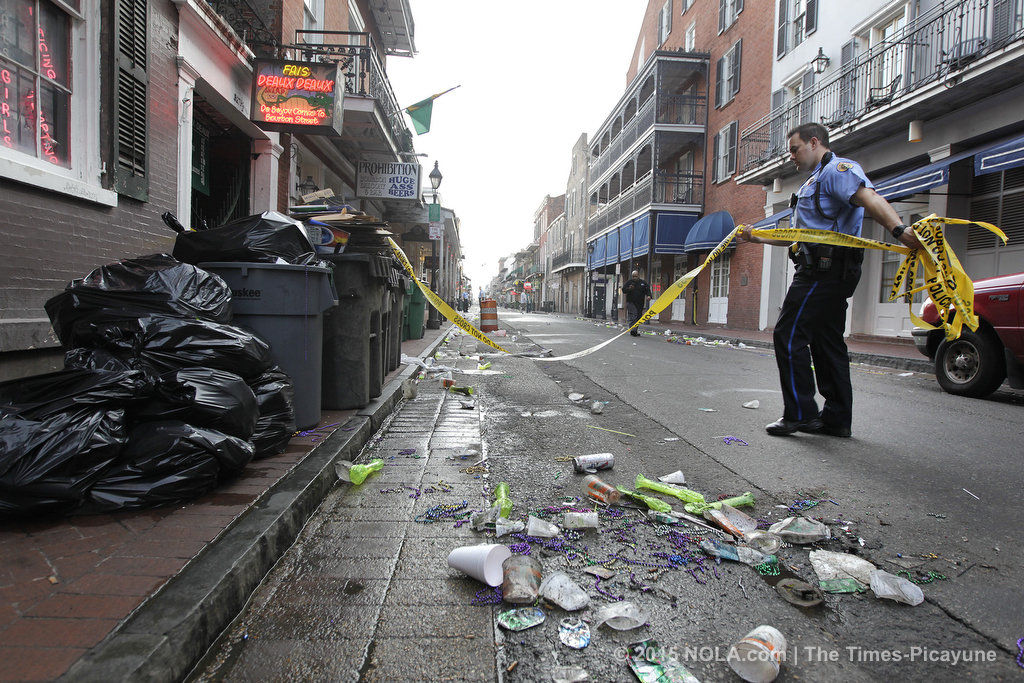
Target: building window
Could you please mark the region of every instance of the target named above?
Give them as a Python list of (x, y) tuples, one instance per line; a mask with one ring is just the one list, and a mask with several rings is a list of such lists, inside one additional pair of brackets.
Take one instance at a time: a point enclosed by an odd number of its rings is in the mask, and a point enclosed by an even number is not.
[(63, 7), (45, 0), (6, 0), (0, 27), (0, 141), (4, 146), (56, 166), (67, 168), (71, 167), (70, 132), (72, 97), (71, 64), (72, 15)]
[(715, 182), (721, 182), (728, 179), (736, 170), (736, 156), (738, 133), (738, 121), (733, 121), (716, 134), (714, 140), (713, 177)]
[(730, 260), (727, 253), (726, 253), (712, 262), (710, 293), (710, 298), (724, 298), (729, 296), (729, 290)]
[(717, 61), (716, 80), (716, 107), (722, 107), (733, 99), (740, 89), (740, 79), (742, 51), (742, 38)]
[(681, 0), (681, 14), (686, 12), (694, 3), (695, 0)]
[(743, 9), (743, 0), (719, 0), (720, 4), (719, 11), (719, 33), (723, 32), (731, 26), (736, 20), (739, 14)]
[(659, 14), (658, 23), (658, 41), (659, 45), (665, 42), (672, 30), (672, 0), (666, 0)]
[(818, 0), (778, 0), (778, 8), (776, 45), (776, 54), (779, 59), (800, 44), (811, 34), (816, 30)]
[(642, 37), (638, 54), (637, 61), (637, 71), (640, 71), (645, 61), (645, 37)]
[(695, 47), (696, 26), (696, 22), (692, 22), (688, 27), (685, 34), (684, 49), (688, 52), (694, 51)]

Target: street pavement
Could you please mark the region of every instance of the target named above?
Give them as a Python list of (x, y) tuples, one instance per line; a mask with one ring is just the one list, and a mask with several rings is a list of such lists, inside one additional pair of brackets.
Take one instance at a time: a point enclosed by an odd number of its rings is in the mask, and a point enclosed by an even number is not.
[[(701, 680), (737, 680), (725, 661), (728, 646), (760, 623), (776, 626), (790, 645), (778, 680), (997, 679), (1018, 675), (1020, 551), (1013, 545), (1022, 492), (1018, 462), (1020, 394), (1006, 389), (981, 402), (942, 394), (931, 376), (876, 366), (854, 365), (854, 439), (819, 436), (769, 437), (762, 428), (782, 412), (774, 361), (764, 348), (670, 344), (662, 337), (621, 338), (599, 352), (565, 363), (497, 355), (468, 336), (455, 334), (439, 352), (438, 362), (458, 367), (457, 383), (475, 387), (474, 408), (462, 408), (463, 397), (442, 391), (436, 380), (426, 380), (358, 456), (358, 462), (381, 457), (385, 468), (358, 488), (344, 483), (333, 490), (242, 613), (191, 675), (194, 680), (551, 680), (565, 667), (583, 669), (594, 680), (634, 680), (622, 655), (627, 645), (654, 638)], [(814, 547), (855, 553), (894, 573), (903, 569), (924, 578), (925, 603), (913, 608), (865, 595), (827, 596), (824, 606), (805, 610), (786, 603), (772, 586), (776, 579), (739, 564), (705, 559), (696, 546), (706, 531), (651, 523), (639, 508), (600, 508), (601, 529), (544, 541), (519, 535), (501, 540), (541, 560), (545, 574), (561, 569), (587, 590), (592, 604), (579, 615), (592, 623), (596, 609), (625, 600), (641, 608), (647, 624), (629, 632), (593, 627), (591, 646), (578, 651), (559, 643), (559, 622), (570, 614), (545, 604), (545, 623), (513, 634), (496, 627), (497, 614), (509, 608), (482, 584), (446, 567), (447, 552), (460, 545), (493, 541), (494, 533), (469, 529), (462, 516), (485, 507), (497, 481), (510, 484), (516, 520), (531, 514), (556, 521), (564, 510), (588, 507), (566, 456), (614, 452), (615, 468), (600, 475), (610, 483), (631, 488), (638, 473), (652, 478), (679, 469), (709, 499), (751, 491), (758, 502), (751, 514), (763, 523), (778, 521), (799, 507), (828, 523), (835, 537)], [(614, 332), (603, 325), (556, 316), (501, 313), (509, 337), (496, 339), (513, 351), (568, 353), (604, 340)], [(780, 550), (782, 568), (814, 583), (805, 546)], [(616, 576), (599, 582), (582, 570), (597, 565), (611, 567)], [(491, 371), (476, 372), (478, 353), (493, 363)], [(603, 414), (591, 414), (590, 402), (602, 401)], [(759, 409), (741, 407), (756, 398)]]

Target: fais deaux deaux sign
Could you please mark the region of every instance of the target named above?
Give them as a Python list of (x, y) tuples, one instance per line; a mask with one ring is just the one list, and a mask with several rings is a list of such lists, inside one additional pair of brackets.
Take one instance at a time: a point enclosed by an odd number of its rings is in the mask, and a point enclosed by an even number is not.
[(316, 63), (293, 61), (257, 59), (254, 65), (250, 119), (264, 130), (284, 132), (329, 135), (340, 135), (342, 131), (344, 86), (336, 63)]

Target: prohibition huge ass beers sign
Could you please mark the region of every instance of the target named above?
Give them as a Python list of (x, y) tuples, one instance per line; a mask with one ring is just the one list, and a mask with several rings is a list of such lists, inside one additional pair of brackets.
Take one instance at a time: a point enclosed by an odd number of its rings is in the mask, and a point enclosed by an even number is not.
[(255, 61), (252, 85), (251, 112), (250, 119), (264, 130), (284, 132), (329, 135), (340, 135), (342, 130), (344, 85), (340, 80), (338, 65), (334, 63), (317, 63), (260, 59)]
[(357, 174), (356, 197), (362, 198), (407, 199), (413, 200), (417, 199), (419, 190), (419, 180), (421, 165), (413, 163), (361, 161), (357, 165)]

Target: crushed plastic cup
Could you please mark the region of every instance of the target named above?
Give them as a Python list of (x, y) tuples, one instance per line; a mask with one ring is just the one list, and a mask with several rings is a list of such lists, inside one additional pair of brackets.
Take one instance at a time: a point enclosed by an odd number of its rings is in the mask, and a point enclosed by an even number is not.
[(563, 521), (562, 526), (567, 529), (573, 529), (578, 530), (592, 528), (599, 528), (599, 521), (597, 511), (589, 511), (587, 512), (565, 512), (563, 516)]
[(658, 481), (668, 484), (682, 485), (686, 483), (685, 474), (680, 470), (676, 470), (675, 472), (658, 477)]
[(371, 473), (381, 470), (384, 464), (382, 459), (375, 459), (365, 464), (353, 464), (348, 461), (337, 461), (335, 469), (340, 480), (352, 483), (354, 485), (361, 485)]
[(622, 495), (620, 491), (604, 482), (595, 475), (589, 475), (584, 478), (582, 483), (583, 491), (589, 497), (604, 503), (610, 504), (614, 504), (618, 503)]
[(511, 555), (509, 548), (503, 545), (493, 544), (483, 544), (456, 548), (449, 553), (448, 560), (449, 566), (493, 587), (501, 584), (503, 576), (503, 564)]
[(496, 506), (480, 511), (474, 512), (471, 516), (470, 520), (471, 528), (476, 531), (484, 531), (489, 524), (495, 524), (498, 517), (499, 510)]
[(823, 582), (847, 578), (852, 579), (865, 587), (871, 583), (871, 573), (877, 569), (875, 565), (864, 559), (851, 554), (820, 550), (814, 550), (809, 553), (809, 560), (819, 582)]
[(590, 411), (591, 413), (596, 415), (603, 414), (604, 410), (604, 404), (599, 401), (595, 401), (591, 404)]
[(576, 392), (573, 392), (567, 395), (570, 401), (576, 402), (585, 398), (584, 394)]
[(606, 605), (595, 612), (593, 616), (593, 627), (596, 631), (603, 623), (615, 630), (632, 630), (647, 623), (647, 616), (634, 604), (628, 600)]
[[(510, 521), (504, 518), (498, 517), (495, 522), (495, 535), (499, 538), (509, 533), (515, 533), (525, 531), (525, 523), (519, 520), (515, 521)], [(494, 507), (492, 510), (496, 510)]]
[(415, 380), (410, 378), (403, 380), (402, 385), (403, 399), (410, 400), (417, 398), (417, 385)]
[(744, 534), (744, 542), (747, 546), (767, 554), (775, 554), (781, 547), (783, 542), (779, 537), (770, 532), (757, 530), (753, 530)]
[(641, 683), (700, 683), (698, 679), (680, 664), (672, 655), (670, 650), (662, 647), (658, 641), (651, 639), (642, 642), (629, 645), (626, 649), (626, 659), (630, 667)]
[(758, 523), (751, 517), (731, 506), (722, 504), (721, 509), (709, 509), (704, 512), (704, 517), (718, 526), (736, 538), (744, 538), (747, 533), (755, 531)]
[(568, 647), (575, 649), (582, 649), (589, 645), (591, 638), (590, 630), (586, 623), (579, 619), (566, 617), (560, 622), (559, 629), (559, 640)]
[(586, 670), (577, 666), (556, 666), (551, 670), (552, 679), (552, 683), (582, 683), (590, 680), (589, 676)]
[(559, 535), (561, 531), (557, 525), (538, 518), (531, 515), (528, 518), (526, 532), (528, 536), (540, 538), (553, 538)]
[(743, 408), (754, 409), (759, 409), (759, 400), (755, 399), (750, 401), (743, 403)]
[(567, 611), (576, 611), (589, 605), (590, 599), (589, 595), (566, 574), (559, 571), (545, 576), (539, 587), (539, 594), (550, 602)]
[(502, 589), (504, 601), (513, 604), (530, 604), (538, 599), (541, 580), (542, 566), (538, 560), (528, 555), (512, 555), (503, 562), (502, 568), (503, 574)]
[(785, 637), (776, 628), (766, 625), (759, 625), (731, 647), (727, 658), (729, 666), (744, 680), (750, 683), (771, 683), (779, 674), (781, 659), (785, 654), (787, 645)]
[(831, 534), (829, 528), (821, 522), (800, 516), (786, 518), (770, 526), (769, 531), (777, 535), (784, 541), (797, 544), (807, 544), (830, 538)]
[(893, 600), (908, 605), (915, 606), (921, 604), (924, 600), (924, 594), (920, 587), (902, 577), (891, 574), (883, 570), (875, 569), (870, 576), (870, 587), (878, 598)]
[(542, 623), (546, 620), (546, 615), (540, 608), (534, 607), (528, 607), (524, 608), (516, 608), (500, 613), (497, 618), (497, 623), (501, 628), (512, 631), (521, 631), (538, 625)]

